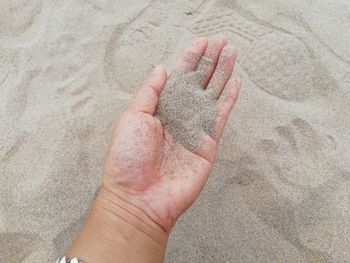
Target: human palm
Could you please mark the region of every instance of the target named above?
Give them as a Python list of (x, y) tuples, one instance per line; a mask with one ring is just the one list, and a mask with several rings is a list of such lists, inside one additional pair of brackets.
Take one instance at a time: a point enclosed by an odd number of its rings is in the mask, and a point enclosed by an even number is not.
[[(206, 99), (205, 105), (212, 108), (215, 113), (211, 132), (204, 128), (198, 133), (193, 133), (186, 123), (186, 111), (182, 111), (183, 116), (176, 116), (180, 121), (184, 118), (184, 129), (188, 131), (188, 136), (198, 136), (196, 147), (187, 144), (177, 138), (172, 131), (156, 113), (161, 93), (169, 96), (166, 89), (175, 88), (164, 84), (179, 75), (175, 74), (167, 78), (167, 73), (163, 67), (157, 67), (150, 77), (137, 92), (127, 109), (119, 119), (113, 132), (111, 146), (105, 162), (104, 170), (103, 187), (117, 195), (121, 199), (133, 207), (143, 212), (160, 227), (169, 232), (177, 219), (194, 201), (204, 186), (212, 169), (218, 145), (225, 123), (238, 95), (241, 80), (231, 77), (235, 61), (236, 51), (231, 47), (226, 45), (226, 40), (223, 36), (209, 42), (203, 38), (198, 38), (189, 45), (179, 62), (175, 72), (181, 72), (187, 78), (196, 77), (197, 86), (202, 88), (195, 94)], [(162, 111), (170, 110), (186, 97), (180, 96), (174, 99), (173, 105), (162, 105)], [(195, 110), (201, 118), (201, 109)], [(197, 103), (191, 106), (196, 107)]]

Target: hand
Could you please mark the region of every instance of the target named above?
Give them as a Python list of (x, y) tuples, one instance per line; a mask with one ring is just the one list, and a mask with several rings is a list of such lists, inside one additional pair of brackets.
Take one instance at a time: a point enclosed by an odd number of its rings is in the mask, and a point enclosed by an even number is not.
[[(138, 91), (125, 112), (120, 118), (114, 130), (110, 149), (104, 167), (103, 184), (104, 188), (113, 193), (132, 206), (142, 211), (160, 227), (169, 233), (176, 220), (194, 201), (202, 189), (212, 169), (220, 137), (229, 114), (237, 98), (240, 87), (240, 80), (231, 77), (236, 57), (236, 50), (226, 44), (226, 37), (219, 37), (210, 43), (204, 38), (199, 38), (193, 41), (185, 51), (174, 72), (167, 80), (166, 70), (162, 67), (157, 67), (149, 78)], [(191, 105), (178, 103), (189, 98), (179, 96), (171, 100), (180, 107), (196, 107), (199, 103), (192, 103), (197, 99), (206, 100), (204, 105), (212, 108), (215, 113), (213, 126), (214, 134), (208, 134), (204, 131), (200, 134), (192, 134), (190, 130), (188, 135), (200, 137), (191, 139), (198, 140), (198, 147), (183, 145), (181, 141), (176, 141), (169, 130), (162, 124), (159, 118), (155, 115), (160, 96), (177, 96), (167, 93), (167, 89), (178, 89), (176, 80), (182, 73), (182, 79), (190, 83), (196, 82), (197, 86), (180, 87), (182, 91), (187, 88), (198, 88), (197, 97), (191, 99)], [(189, 109), (184, 109), (177, 118), (185, 121), (188, 116), (184, 116)], [(175, 105), (160, 105), (162, 111), (172, 110)], [(194, 112), (200, 112), (200, 108), (194, 108)], [(191, 126), (183, 128), (189, 130)]]
[[(137, 92), (125, 111), (117, 122), (113, 133), (110, 147), (104, 166), (103, 183), (86, 223), (73, 243), (68, 253), (68, 257), (77, 257), (86, 262), (162, 262), (169, 233), (178, 218), (195, 200), (204, 186), (212, 169), (219, 141), (229, 114), (238, 96), (241, 83), (240, 79), (231, 77), (236, 57), (236, 50), (228, 45), (225, 37), (219, 37), (209, 43), (205, 38), (198, 38), (188, 46), (174, 71), (168, 79), (165, 68), (158, 66)], [(175, 110), (174, 114), (168, 114)]]

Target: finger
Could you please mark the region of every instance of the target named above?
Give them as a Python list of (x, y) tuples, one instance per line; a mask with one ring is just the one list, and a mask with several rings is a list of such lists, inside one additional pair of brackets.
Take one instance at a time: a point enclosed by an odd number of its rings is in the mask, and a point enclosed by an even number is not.
[(218, 115), (216, 123), (216, 135), (215, 137), (218, 142), (222, 134), (229, 115), (238, 97), (241, 86), (241, 77), (236, 77), (232, 76), (227, 82), (219, 98), (217, 103), (218, 111)]
[(226, 83), (229, 79), (231, 77), (236, 59), (237, 52), (235, 48), (231, 46), (227, 45), (222, 50), (216, 67), (212, 77), (209, 82), (208, 87), (207, 85), (207, 90), (212, 93), (215, 98), (219, 98), (220, 95)]
[(165, 84), (167, 78), (167, 74), (166, 69), (162, 66), (157, 66), (154, 70), (151, 75), (144, 83), (141, 87), (136, 93), (134, 97), (131, 101), (128, 108), (129, 110), (137, 112), (142, 112), (151, 114), (155, 114), (154, 113), (158, 104), (159, 96)]
[(219, 36), (214, 39), (215, 40), (209, 41), (209, 42), (204, 54), (201, 58), (198, 64), (197, 71), (199, 74), (202, 81), (203, 88), (207, 88), (206, 87), (214, 71), (220, 54), (222, 49), (227, 43), (227, 38), (224, 36)]
[(203, 37), (199, 37), (199, 38), (194, 39), (185, 50), (178, 63), (176, 67), (178, 69), (189, 71), (190, 70), (194, 70), (196, 67), (206, 48), (208, 43), (207, 39)]

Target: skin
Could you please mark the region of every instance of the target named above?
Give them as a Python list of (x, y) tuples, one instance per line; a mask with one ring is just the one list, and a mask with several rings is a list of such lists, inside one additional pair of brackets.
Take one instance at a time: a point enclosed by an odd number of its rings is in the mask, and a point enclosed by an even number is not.
[(238, 96), (241, 84), (240, 78), (233, 78), (232, 74), (236, 58), (236, 50), (227, 44), (227, 39), (223, 36), (219, 36), (208, 42), (206, 38), (197, 38), (186, 48), (175, 69), (190, 73), (197, 70), (201, 76), (201, 84), (204, 92), (214, 91), (216, 95), (214, 99), (218, 112), (215, 124), (215, 135), (201, 134), (199, 149), (191, 151), (172, 139), (171, 134), (164, 128), (155, 113), (161, 93), (168, 77), (164, 67), (158, 66), (138, 90), (125, 111), (116, 124), (113, 133), (109, 151), (104, 165), (103, 182), (86, 222), (67, 253), (68, 258), (77, 257), (85, 263), (94, 262), (163, 262), (167, 241), (172, 228), (179, 216), (191, 206), (203, 188), (213, 167), (217, 149), (225, 124)]

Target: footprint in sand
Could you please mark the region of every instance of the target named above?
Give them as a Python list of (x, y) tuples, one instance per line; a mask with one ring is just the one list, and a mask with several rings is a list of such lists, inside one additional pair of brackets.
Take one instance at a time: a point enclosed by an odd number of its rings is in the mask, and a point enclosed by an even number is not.
[(317, 37), (328, 50), (341, 60), (349, 65), (350, 65), (350, 52), (348, 42), (350, 35), (350, 31), (348, 30), (348, 26), (343, 26), (350, 24), (350, 1), (343, 1), (335, 2), (331, 0), (325, 0), (320, 2), (310, 1), (302, 1), (301, 4), (305, 5), (304, 10), (309, 10), (309, 12), (303, 12), (303, 18), (310, 31), (317, 36)]
[(116, 27), (107, 45), (104, 64), (105, 74), (110, 83), (118, 83), (125, 92), (132, 92), (134, 88), (130, 83), (141, 82), (154, 67), (159, 64), (168, 64), (169, 57), (172, 57), (174, 52), (185, 35), (189, 37), (190, 33), (184, 26), (185, 21), (192, 19), (196, 13), (191, 7), (201, 6), (200, 1), (192, 1), (189, 3), (184, 1), (183, 7), (179, 3), (167, 2), (169, 3), (151, 4), (144, 11), (140, 12), (136, 18), (128, 24)]
[[(157, 9), (152, 9), (154, 13), (153, 19), (150, 15), (148, 8), (137, 20), (129, 25), (125, 28), (120, 27), (116, 27), (108, 43), (106, 51), (104, 64), (105, 74), (111, 83), (118, 83), (124, 91), (131, 92), (133, 88), (130, 84), (135, 82), (135, 77), (137, 77), (137, 82), (140, 82), (144, 76), (138, 71), (142, 67), (144, 73), (149, 72), (159, 63), (163, 60), (168, 48), (168, 42), (164, 33), (159, 27), (160, 26), (159, 19), (165, 19), (164, 15), (157, 11)], [(133, 73), (139, 72), (137, 75)]]
[[(135, 82), (135, 77), (137, 78), (137, 82), (140, 82), (143, 78), (142, 74), (133, 74), (133, 72), (138, 72), (140, 68), (144, 69), (143, 72), (150, 72), (155, 65), (164, 59), (168, 44), (166, 40), (164, 41), (165, 36), (152, 24), (141, 25), (135, 28), (128, 28), (125, 33), (120, 36), (121, 30), (118, 26), (115, 30), (112, 37), (109, 42), (105, 57), (105, 74), (110, 82), (120, 84), (121, 89), (130, 93), (134, 87), (130, 84)], [(146, 49), (149, 52), (145, 52)]]
[(282, 99), (296, 101), (301, 101), (313, 96), (322, 95), (327, 92), (330, 87), (334, 86), (333, 81), (326, 70), (321, 64), (313, 55), (312, 51), (308, 46), (295, 36), (286, 32), (282, 32), (270, 27), (261, 25), (245, 18), (231, 10), (217, 9), (201, 15), (191, 26), (193, 33), (201, 35), (213, 35), (221, 33), (229, 36), (240, 51), (240, 55), (238, 61), (251, 79), (260, 89), (272, 95)]

